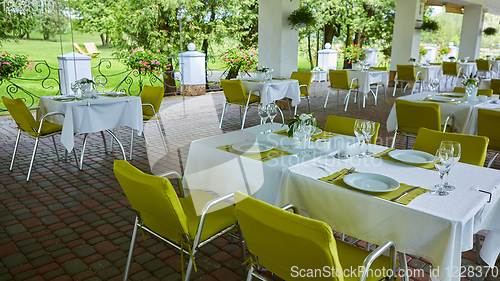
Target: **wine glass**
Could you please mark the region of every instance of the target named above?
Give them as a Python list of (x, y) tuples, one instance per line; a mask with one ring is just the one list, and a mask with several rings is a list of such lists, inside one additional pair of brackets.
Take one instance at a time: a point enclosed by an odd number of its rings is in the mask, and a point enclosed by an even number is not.
[(362, 147), (364, 143), (365, 138), (363, 133), (364, 123), (365, 120), (358, 119), (355, 121), (354, 128), (354, 133), (358, 140), (359, 144), (359, 149), (360, 153), (358, 153), (357, 157), (362, 157), (366, 154), (365, 153), (362, 149)]
[(259, 134), (265, 134), (265, 127), (266, 121), (268, 117), (267, 112), (267, 107), (265, 104), (259, 103), (258, 106), (258, 114), (260, 118), (260, 124), (263, 125), (263, 129), (262, 130)]
[(449, 150), (445, 149), (438, 149), (434, 157), (434, 167), (438, 170), (440, 178), (440, 183), (435, 186), (435, 189), (429, 193), (434, 194), (441, 196), (447, 196), (449, 193), (443, 189), (444, 187), (444, 175), (450, 168), (453, 163), (453, 152)]
[(103, 93), (105, 91), (105, 87), (107, 83), (107, 79), (104, 77), (100, 82), (101, 85), (103, 89)]
[(376, 127), (375, 122), (366, 120), (368, 121), (366, 121), (363, 122), (362, 132), (364, 136), (366, 144), (366, 150), (364, 154), (367, 155), (372, 155), (373, 153), (369, 151), (369, 144), (372, 137), (375, 133)]
[(77, 83), (71, 83), (71, 89), (73, 92), (75, 97), (77, 96), (77, 92), (79, 88), (79, 84)]
[(301, 122), (295, 122), (293, 125), (293, 137), (297, 139), (298, 139), (299, 145), (298, 149), (298, 153), (296, 154), (295, 155), (299, 157), (302, 156), (303, 156), (303, 152), (306, 145), (306, 132), (304, 124)]
[(269, 103), (266, 108), (266, 112), (270, 120), (271, 124), (271, 128), (269, 131), (269, 132), (273, 132), (275, 131), (273, 127), (274, 122), (273, 124), (274, 119), (276, 116), (278, 112), (277, 105), (273, 103)]
[(440, 80), (436, 78), (433, 78), (429, 80), (429, 90), (432, 92), (436, 92), (437, 89), (440, 83)]
[(459, 142), (451, 141), (442, 141), (440, 147), (440, 149), (452, 150), (453, 160), (453, 162), (449, 169), (446, 173), (445, 181), (444, 182), (443, 188), (445, 191), (449, 191), (456, 190), (454, 186), (449, 184), (448, 182), (449, 176), (449, 172), (454, 165), (459, 162), (461, 155), (461, 146)]
[(306, 147), (305, 153), (312, 153), (312, 150), (308, 149), (310, 148), (310, 143), (311, 137), (316, 130), (317, 126), (317, 123), (315, 118), (311, 118), (307, 119), (302, 122), (306, 136)]

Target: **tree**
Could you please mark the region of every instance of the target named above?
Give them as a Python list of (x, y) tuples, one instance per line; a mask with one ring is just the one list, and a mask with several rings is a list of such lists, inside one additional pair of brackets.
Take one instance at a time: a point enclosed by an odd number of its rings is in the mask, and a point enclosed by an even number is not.
[(110, 33), (113, 27), (114, 17), (113, 11), (115, 7), (116, 1), (108, 0), (77, 0), (74, 6), (76, 17), (74, 21), (76, 28), (86, 33), (90, 33), (97, 32), (100, 36), (102, 45), (110, 45)]

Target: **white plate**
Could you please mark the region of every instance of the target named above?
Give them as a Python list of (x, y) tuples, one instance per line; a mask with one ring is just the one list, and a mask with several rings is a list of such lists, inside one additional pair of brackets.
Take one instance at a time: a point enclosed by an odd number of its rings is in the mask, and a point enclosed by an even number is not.
[(354, 188), (365, 191), (374, 192), (387, 192), (395, 190), (399, 188), (400, 184), (395, 180), (389, 177), (382, 175), (370, 173), (354, 173), (344, 177), (343, 179), (346, 184)]
[(232, 148), (235, 150), (246, 153), (256, 153), (268, 151), (274, 148), (274, 145), (271, 143), (263, 141), (256, 141), (258, 142), (252, 141), (245, 141), (233, 144)]
[(465, 93), (445, 93), (442, 95), (446, 95), (450, 97), (460, 97), (458, 98), (462, 97), (462, 99), (465, 95)]
[(453, 98), (448, 97), (436, 96), (432, 96), (434, 97), (430, 97), (429, 99), (435, 101), (445, 101), (443, 102), (451, 101), (455, 101), (455, 99)]
[(404, 163), (413, 164), (422, 164), (429, 163), (434, 161), (434, 156), (428, 153), (422, 151), (414, 150), (394, 150), (389, 153), (390, 157)]

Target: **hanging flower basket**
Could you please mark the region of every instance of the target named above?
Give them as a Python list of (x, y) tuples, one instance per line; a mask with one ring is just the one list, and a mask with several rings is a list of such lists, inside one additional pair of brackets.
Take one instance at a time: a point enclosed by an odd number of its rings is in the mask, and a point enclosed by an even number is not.
[(492, 27), (488, 27), (484, 29), (483, 32), (486, 36), (492, 36), (497, 34), (498, 30), (496, 28)]
[(424, 19), (421, 26), (421, 29), (427, 32), (433, 32), (439, 30), (439, 24), (436, 20), (428, 19)]
[(299, 9), (293, 11), (288, 18), (289, 24), (291, 25), (293, 29), (297, 30), (300, 28), (304, 28), (308, 26), (312, 26), (316, 25), (316, 19), (314, 15), (312, 10), (307, 6), (302, 6), (298, 8)]

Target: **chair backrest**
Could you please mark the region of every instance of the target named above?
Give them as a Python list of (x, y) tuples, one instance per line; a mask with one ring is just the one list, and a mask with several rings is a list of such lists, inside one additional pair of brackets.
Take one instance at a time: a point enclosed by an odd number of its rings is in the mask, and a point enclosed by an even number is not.
[(443, 62), (442, 65), (443, 74), (446, 75), (457, 76), (458, 74), (458, 63), (456, 62)]
[[(484, 95), (490, 97), (492, 96), (493, 92), (493, 90), (489, 89), (478, 89), (477, 95)], [(453, 92), (456, 93), (465, 93), (465, 88), (463, 87), (454, 87)]]
[(310, 87), (312, 79), (313, 74), (310, 72), (299, 72), (295, 71), (291, 73), (290, 79), (294, 79), (298, 80), (300, 86), (301, 85), (306, 85), (307, 87), (308, 88), (302, 87), (300, 87), (301, 95), (303, 96), (307, 96), (308, 94), (308, 89), (310, 89)]
[[(328, 132), (332, 132), (344, 135), (355, 136), (354, 131), (354, 126), (356, 118), (345, 117), (333, 115), (329, 115), (327, 119), (326, 123), (323, 129)], [(376, 130), (370, 141), (371, 144), (376, 144), (377, 139), (380, 126), (380, 122), (375, 122), (376, 126)]]
[(28, 108), (22, 99), (18, 98), (14, 99), (11, 99), (5, 96), (2, 96), (2, 100), (5, 106), (20, 129), (30, 134), (31, 135), (36, 136), (37, 134), (39, 124), (38, 124)]
[(99, 54), (100, 52), (97, 48), (95, 44), (96, 43), (90, 42), (92, 43), (84, 43), (84, 45), (86, 49), (89, 54)]
[(459, 142), (461, 145), (461, 156), (459, 162), (480, 166), (483, 166), (486, 156), (489, 141), (487, 137), (481, 136), (470, 135), (442, 132), (425, 128), (421, 128), (418, 132), (413, 149), (423, 151), (434, 155), (439, 148), (442, 141), (446, 140)]
[(485, 60), (479, 59), (480, 60), (476, 60), (477, 68), (478, 71), (490, 71), (490, 62), (489, 60)]
[(415, 67), (412, 65), (397, 65), (397, 79), (400, 81), (414, 81), (416, 80), (415, 73)]
[[(156, 87), (145, 85), (142, 90), (140, 94), (140, 96), (142, 104), (149, 104), (153, 105), (153, 107), (156, 113), (159, 113), (160, 108), (162, 100), (164, 96), (164, 88), (162, 87)], [(154, 114), (150, 106), (143, 106), (142, 108), (143, 112), (143, 116), (144, 115), (152, 117)]]
[(441, 65), (441, 63), (430, 63), (430, 65)]
[[(323, 222), (296, 215), (247, 196), (237, 191), (234, 196), (236, 203), (235, 214), (250, 252), (257, 257), (258, 263), (278, 276), (287, 279), (291, 276), (293, 266), (300, 268), (322, 268), (327, 265), (330, 269), (342, 270), (337, 251), (336, 243), (330, 226)], [(323, 280), (340, 280), (335, 277), (328, 278)]]
[(491, 82), (490, 87), (493, 91), (493, 94), (500, 94), (500, 79), (491, 79)]
[(178, 198), (176, 193), (169, 180), (165, 178), (146, 174), (142, 172), (124, 160), (114, 160), (114, 173), (133, 209), (137, 211), (147, 227), (160, 235), (173, 241), (180, 242), (181, 234), (189, 234), (188, 222), (187, 217)]
[(489, 147), (490, 149), (500, 151), (500, 130), (498, 130), (498, 124), (500, 124), (500, 110), (495, 110), (479, 108), (478, 111), (478, 116), (477, 125), (478, 135), (488, 137), (490, 140)]
[(370, 67), (369, 70), (386, 71), (387, 71), (387, 67)]
[(77, 43), (73, 43), (74, 48), (81, 54), (88, 56), (90, 55), (84, 51)]
[(396, 104), (396, 113), (397, 119), (398, 129), (403, 131), (409, 133), (417, 134), (419, 129), (422, 127), (440, 131), (441, 129), (440, 104), (434, 103), (414, 102), (400, 99), (396, 99), (395, 106)]
[(243, 84), (242, 86), (241, 80), (235, 79), (233, 80), (221, 79), (221, 86), (223, 90), (226, 100), (229, 103), (241, 105), (245, 105), (247, 101), (247, 96), (244, 91)]
[(350, 88), (350, 84), (348, 72), (347, 70), (334, 70), (330, 69), (329, 71), (330, 87), (337, 89), (342, 89), (349, 90)]

